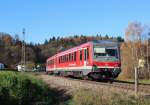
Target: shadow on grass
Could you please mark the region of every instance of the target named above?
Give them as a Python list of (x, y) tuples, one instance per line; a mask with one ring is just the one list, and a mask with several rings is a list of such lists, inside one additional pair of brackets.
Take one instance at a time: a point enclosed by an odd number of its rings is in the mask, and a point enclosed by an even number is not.
[(34, 100), (36, 99), (29, 97), (31, 96), (25, 96), (21, 98), (15, 97), (11, 95), (9, 89), (7, 88), (1, 88), (0, 99), (0, 105), (65, 105), (65, 103), (67, 103), (71, 98), (71, 97), (67, 92), (66, 90), (62, 89), (51, 88), (48, 90), (46, 94), (42, 95), (40, 96), (42, 96), (41, 99), (38, 100)]
[(49, 101), (49, 105), (65, 105), (65, 103), (69, 101), (71, 99), (71, 95), (69, 94), (67, 90), (63, 89), (54, 88), (50, 88), (48, 94), (48, 96), (52, 97), (52, 99), (53, 100)]

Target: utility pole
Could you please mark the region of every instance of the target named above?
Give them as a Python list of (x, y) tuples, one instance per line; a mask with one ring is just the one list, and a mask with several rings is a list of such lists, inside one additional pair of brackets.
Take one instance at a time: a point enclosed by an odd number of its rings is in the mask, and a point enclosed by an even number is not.
[(25, 71), (25, 63), (26, 65), (25, 58), (26, 58), (25, 55), (25, 28), (23, 28), (22, 31), (23, 38), (22, 43), (22, 61), (21, 59), (22, 67), (22, 71)]
[(138, 95), (138, 69), (139, 68), (135, 67), (135, 97), (139, 96)]

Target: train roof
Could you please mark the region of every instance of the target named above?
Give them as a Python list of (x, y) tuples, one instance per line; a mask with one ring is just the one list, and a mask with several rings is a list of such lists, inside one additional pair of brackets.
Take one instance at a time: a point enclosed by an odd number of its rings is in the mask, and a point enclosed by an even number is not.
[[(79, 45), (69, 49), (64, 50), (66, 51), (59, 52), (59, 54), (61, 53), (62, 54), (68, 51), (71, 51), (79, 48), (80, 47), (90, 44), (97, 45), (105, 46), (108, 47), (106, 46), (110, 47), (114, 46), (118, 46), (118, 42), (113, 41), (109, 40), (94, 40), (92, 41), (88, 41), (90, 42), (83, 43)], [(50, 58), (52, 58), (58, 55), (58, 54), (56, 54), (52, 56), (47, 59), (48, 60)]]
[(94, 41), (90, 41), (94, 44), (101, 44), (104, 45), (102, 44), (107, 45), (118, 45), (118, 42), (110, 40), (92, 40)]

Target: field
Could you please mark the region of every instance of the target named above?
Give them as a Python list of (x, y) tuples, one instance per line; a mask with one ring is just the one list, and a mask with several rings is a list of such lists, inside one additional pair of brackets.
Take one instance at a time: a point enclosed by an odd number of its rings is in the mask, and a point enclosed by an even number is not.
[(68, 92), (67, 88), (63, 87), (57, 88), (52, 87), (51, 84), (48, 84), (40, 79), (38, 79), (35, 75), (27, 73), (17, 72), (12, 72), (6, 71), (8, 72), (1, 71), (0, 74), (0, 105), (150, 105), (150, 102), (149, 97), (137, 97), (135, 98), (134, 96), (123, 93), (119, 93), (116, 91), (112, 91), (105, 89), (95, 89), (97, 90), (90, 89), (78, 88), (70, 92)]

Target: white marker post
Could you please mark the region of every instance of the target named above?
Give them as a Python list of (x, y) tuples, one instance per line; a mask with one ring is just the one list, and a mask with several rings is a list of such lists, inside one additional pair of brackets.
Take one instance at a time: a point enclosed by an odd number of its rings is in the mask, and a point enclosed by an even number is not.
[(139, 96), (138, 95), (138, 70), (136, 66), (135, 68), (135, 97)]

